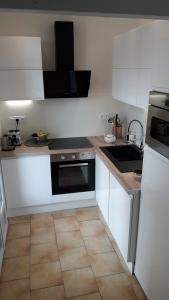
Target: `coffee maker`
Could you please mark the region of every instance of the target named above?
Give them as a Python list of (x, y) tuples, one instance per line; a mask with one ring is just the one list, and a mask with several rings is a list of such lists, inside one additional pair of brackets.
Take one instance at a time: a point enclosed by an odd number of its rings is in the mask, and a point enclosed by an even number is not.
[(16, 146), (18, 146), (22, 144), (21, 135), (21, 133), (19, 129), (14, 129), (16, 130), (10, 130), (8, 131), (8, 135), (11, 140), (13, 145)]
[(10, 119), (15, 120), (16, 124), (16, 125), (15, 129), (12, 129), (8, 131), (8, 135), (12, 141), (12, 144), (15, 146), (20, 146), (22, 143), (21, 135), (21, 131), (18, 129), (19, 125), (19, 122), (25, 118), (24, 116), (11, 116)]

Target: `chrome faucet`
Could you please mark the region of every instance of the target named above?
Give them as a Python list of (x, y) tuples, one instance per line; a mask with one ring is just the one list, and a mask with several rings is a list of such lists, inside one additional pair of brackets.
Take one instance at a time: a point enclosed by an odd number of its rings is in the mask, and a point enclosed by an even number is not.
[(133, 122), (136, 122), (140, 125), (141, 129), (141, 138), (140, 149), (143, 149), (143, 144), (144, 130), (142, 123), (138, 120), (137, 119), (133, 119), (132, 122), (131, 120), (128, 126), (128, 135), (127, 133), (128, 140), (129, 142), (129, 137), (130, 127)]

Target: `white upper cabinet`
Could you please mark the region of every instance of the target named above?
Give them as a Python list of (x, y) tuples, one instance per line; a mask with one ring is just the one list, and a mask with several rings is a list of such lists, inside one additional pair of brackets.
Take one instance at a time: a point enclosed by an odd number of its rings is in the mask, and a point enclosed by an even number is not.
[(114, 38), (113, 41), (113, 68), (130, 68), (134, 67), (136, 58), (136, 47), (135, 30), (133, 30), (125, 33)]
[(136, 49), (135, 47), (136, 53), (135, 68), (152, 68), (152, 61), (153, 57), (152, 53), (154, 50), (154, 37), (155, 33), (154, 28), (154, 22), (147, 25), (143, 26), (142, 26), (135, 30), (135, 37)]
[[(146, 110), (148, 109), (149, 94), (150, 90), (156, 90), (169, 93), (169, 21), (160, 20), (154, 21), (148, 24), (115, 37), (113, 41), (113, 67), (112, 90), (113, 99), (121, 101)], [(131, 77), (135, 71), (135, 79), (133, 76), (133, 85), (130, 84)], [(130, 72), (125, 69), (135, 70)], [(128, 78), (125, 76), (128, 72)]]
[(1, 36), (0, 39), (0, 100), (44, 100), (43, 74), (42, 65), (41, 43), (41, 39), (38, 37), (33, 37)]
[(40, 37), (32, 37), (12, 36), (1, 36), (0, 39), (0, 70), (7, 69), (42, 69), (42, 64), (41, 45), (41, 41)]
[(43, 82), (42, 71), (40, 70), (2, 70), (4, 71), (0, 71), (0, 100), (43, 100), (44, 98), (44, 93)]

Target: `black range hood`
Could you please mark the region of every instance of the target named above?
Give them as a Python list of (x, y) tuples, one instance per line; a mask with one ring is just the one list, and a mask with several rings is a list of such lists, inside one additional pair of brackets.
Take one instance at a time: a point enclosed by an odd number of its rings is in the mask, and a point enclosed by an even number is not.
[(73, 22), (65, 22), (55, 21), (55, 41), (56, 71), (43, 71), (45, 98), (67, 98), (84, 97), (88, 97), (89, 86), (90, 84), (91, 71), (87, 70), (81, 71), (74, 71), (74, 39), (73, 26)]

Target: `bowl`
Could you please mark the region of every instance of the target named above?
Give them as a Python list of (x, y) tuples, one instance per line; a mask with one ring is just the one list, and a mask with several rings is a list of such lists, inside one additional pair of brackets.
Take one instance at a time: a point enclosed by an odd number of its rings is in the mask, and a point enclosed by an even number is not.
[(48, 134), (45, 134), (41, 136), (32, 136), (32, 138), (35, 142), (39, 143), (43, 142), (42, 143), (46, 141), (47, 139)]

